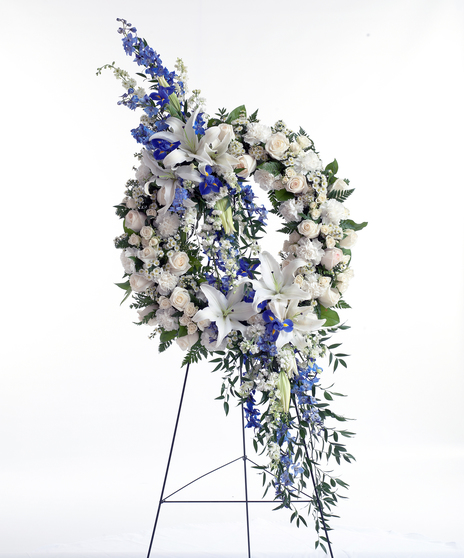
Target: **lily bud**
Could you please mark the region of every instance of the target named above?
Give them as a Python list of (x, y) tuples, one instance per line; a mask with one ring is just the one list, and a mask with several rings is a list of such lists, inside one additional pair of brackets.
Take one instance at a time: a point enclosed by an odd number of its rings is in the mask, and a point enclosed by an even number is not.
[(158, 77), (158, 81), (161, 86), (166, 88), (167, 87), (169, 86), (168, 82), (166, 80), (163, 76), (159, 76), (161, 77)]
[(290, 401), (291, 391), (290, 383), (286, 373), (283, 369), (280, 373), (278, 381), (278, 387), (281, 395), (280, 396), (284, 412), (287, 413), (289, 412)]
[(228, 196), (218, 201), (215, 205), (215, 210), (220, 211), (220, 218), (224, 229), (227, 235), (232, 234), (235, 230), (233, 219), (232, 210)]

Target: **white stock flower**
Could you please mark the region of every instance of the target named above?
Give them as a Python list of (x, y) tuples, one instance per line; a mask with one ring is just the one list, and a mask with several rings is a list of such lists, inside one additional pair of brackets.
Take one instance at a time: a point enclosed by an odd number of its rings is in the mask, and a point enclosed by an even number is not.
[(306, 262), (310, 262), (315, 265), (319, 264), (324, 254), (323, 245), (318, 239), (312, 239), (304, 237), (299, 241), (298, 247), (296, 251), (296, 255), (300, 258), (304, 259)]
[(130, 274), (134, 273), (135, 271), (135, 261), (129, 258), (135, 256), (135, 250), (130, 248), (129, 248), (122, 251), (120, 257), (125, 273)]

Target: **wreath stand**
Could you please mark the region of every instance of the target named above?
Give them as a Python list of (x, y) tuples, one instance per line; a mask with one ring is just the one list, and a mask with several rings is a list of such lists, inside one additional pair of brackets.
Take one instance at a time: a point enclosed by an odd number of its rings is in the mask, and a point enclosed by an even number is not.
[[(248, 495), (247, 472), (246, 466), (248, 462), (256, 466), (258, 465), (248, 457), (246, 453), (245, 434), (245, 416), (243, 404), (241, 409), (242, 419), (242, 431), (243, 451), (241, 456), (204, 474), (185, 485), (169, 495), (165, 497), (165, 488), (170, 466), (181, 411), (187, 380), (190, 364), (188, 364), (186, 370), (175, 426), (162, 488), (154, 525), (146, 558), (150, 558), (153, 543), (156, 532), (159, 517), (162, 504), (166, 503), (185, 504), (192, 504), (201, 503), (205, 504), (216, 503), (231, 503), (245, 504), (247, 543), (248, 552), (247, 557), (251, 558), (250, 535), (249, 510), (249, 504), (254, 503), (267, 503), (276, 504), (277, 500), (249, 500)], [(182, 500), (172, 500), (171, 497), (197, 481), (240, 460), (243, 460), (244, 484), (245, 500), (196, 500), (192, 501)], [(310, 467), (311, 476), (320, 516), (325, 533), (326, 539), (328, 545), (330, 558), (334, 558), (321, 504), (316, 485), (312, 467)], [(298, 499), (299, 504), (313, 501), (308, 500)], [(307, 448), (305, 445), (305, 452), (308, 460), (310, 461)], [(300, 415), (296, 406), (297, 416), (300, 425)], [(303, 495), (311, 498), (309, 495), (302, 492)], [(274, 476), (271, 472), (265, 471), (270, 475)]]

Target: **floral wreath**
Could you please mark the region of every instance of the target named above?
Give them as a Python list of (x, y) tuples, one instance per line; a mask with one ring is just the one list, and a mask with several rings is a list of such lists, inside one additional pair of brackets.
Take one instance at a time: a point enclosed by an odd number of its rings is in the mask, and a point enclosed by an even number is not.
[[(138, 311), (139, 323), (155, 327), (150, 337), (160, 336), (159, 352), (167, 350), (174, 342), (187, 352), (182, 366), (213, 356), (214, 369), (224, 373), (220, 397), (228, 414), (230, 396), (243, 403), (248, 427), (254, 429), (254, 449), (269, 456), (269, 467), (261, 467), (266, 490), (272, 487), (279, 507), (289, 508), (297, 525), (307, 522), (296, 506), (311, 474), (315, 476), (316, 495), (324, 502), (324, 517), (327, 521), (338, 498), (338, 490), (349, 485), (321, 467), (322, 460), (353, 461), (340, 438), (354, 435), (334, 425), (347, 420), (329, 409), (329, 402), (341, 394), (320, 386), (321, 369), (315, 361), (328, 354), (330, 367), (346, 366), (345, 354), (332, 352), (341, 344), (327, 345), (331, 333), (349, 328), (341, 324), (336, 309), (350, 308), (342, 298), (353, 276), (350, 254), (359, 230), (367, 226), (350, 220), (344, 202), (353, 192), (347, 179), (337, 178), (338, 166), (336, 160), (324, 167), (311, 139), (302, 128), (296, 134), (280, 120), (272, 127), (259, 122), (256, 111), (250, 116), (243, 105), (228, 113), (224, 108), (210, 118), (203, 109), (205, 101), (197, 89), (188, 95), (185, 64), (178, 58), (174, 73), (165, 68), (159, 56), (126, 20), (119, 19), (124, 49), (144, 71), (136, 74), (144, 79), (150, 92), (140, 87), (128, 73), (110, 64), (98, 69), (111, 68), (126, 90), (118, 104), (143, 111), (139, 126), (130, 132), (141, 146), (134, 178), (127, 181), (124, 200), (115, 208), (123, 223), (124, 233), (114, 240), (120, 250), (126, 281), (117, 285), (135, 300), (130, 306)], [(281, 232), (286, 234), (279, 261), (271, 254), (261, 250), (258, 241), (265, 232), (267, 209), (257, 204), (250, 179), (268, 193), (272, 212), (285, 219)], [(317, 532), (321, 530), (315, 495), (306, 505), (314, 517)], [(325, 549), (326, 537), (320, 534), (315, 544)]]

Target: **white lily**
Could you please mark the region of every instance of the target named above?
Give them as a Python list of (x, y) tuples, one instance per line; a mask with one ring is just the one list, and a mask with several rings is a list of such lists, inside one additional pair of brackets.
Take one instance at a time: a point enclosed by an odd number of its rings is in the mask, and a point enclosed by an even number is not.
[(205, 146), (205, 151), (212, 160), (214, 165), (220, 167), (223, 172), (232, 172), (235, 167), (239, 164), (239, 159), (228, 153), (227, 150), (230, 142), (234, 135), (233, 130), (228, 130), (222, 139), (215, 139), (211, 144)]
[(233, 330), (237, 330), (244, 331), (247, 326), (239, 323), (248, 319), (256, 313), (252, 303), (243, 302), (244, 288), (245, 284), (241, 283), (234, 289), (229, 292), (227, 297), (222, 293), (210, 285), (203, 283), (200, 288), (206, 297), (209, 303), (208, 307), (198, 311), (191, 319), (196, 322), (200, 322), (207, 319), (215, 322), (218, 329), (218, 335), (216, 347), (218, 347), (226, 336)]
[(294, 283), (294, 273), (300, 267), (307, 265), (306, 261), (302, 259), (295, 259), (282, 270), (279, 264), (270, 253), (264, 251), (259, 256), (261, 264), (260, 268), (261, 276), (261, 280), (251, 280), (251, 281), (256, 292), (254, 300), (254, 307), (257, 311), (258, 304), (265, 300), (270, 300), (279, 303), (283, 308), (287, 304), (289, 300), (305, 300), (311, 298), (310, 294), (304, 291)]
[(318, 319), (311, 306), (298, 307), (299, 300), (295, 299), (289, 301), (287, 306), (274, 302), (270, 302), (268, 306), (271, 310), (281, 322), (289, 318), (293, 323), (293, 331), (280, 331), (279, 335), (276, 341), (276, 345), (279, 350), (282, 347), (287, 343), (291, 343), (297, 348), (302, 350), (306, 347), (306, 343), (304, 335), (312, 331), (320, 329), (325, 323), (326, 319)]
[(200, 140), (193, 127), (201, 107), (198, 107), (185, 124), (177, 118), (169, 117), (166, 121), (172, 131), (168, 131), (158, 132), (151, 136), (149, 140), (156, 139), (163, 139), (173, 143), (180, 142), (180, 146), (171, 152), (164, 158), (163, 163), (165, 167), (173, 168), (184, 162), (190, 162), (195, 159), (213, 166), (214, 162), (206, 152), (206, 147), (216, 140), (220, 133), (220, 128), (216, 126), (207, 129), (204, 135)]
[(164, 207), (159, 210), (158, 214), (163, 215), (169, 208), (174, 200), (177, 181), (180, 178), (198, 183), (202, 180), (200, 173), (189, 165), (184, 165), (175, 169), (165, 168), (160, 167), (154, 157), (148, 150), (144, 149), (142, 153), (143, 163), (150, 168), (154, 178), (147, 181), (144, 188), (147, 195), (150, 195), (149, 187), (151, 182), (155, 181), (160, 188), (164, 188), (164, 197), (165, 203)]

